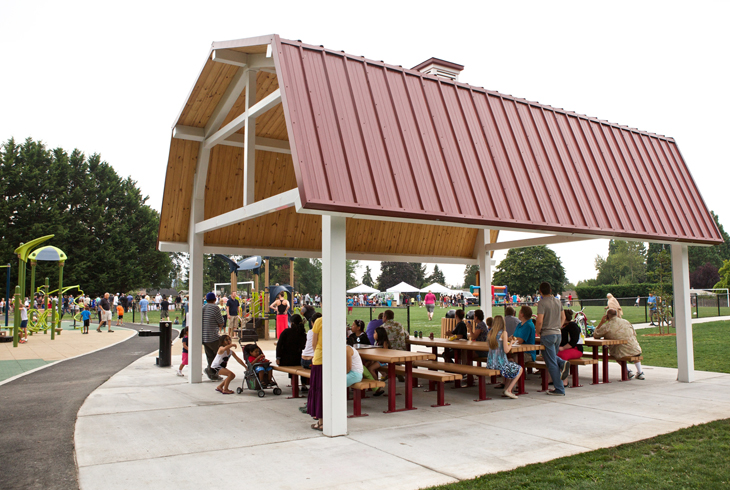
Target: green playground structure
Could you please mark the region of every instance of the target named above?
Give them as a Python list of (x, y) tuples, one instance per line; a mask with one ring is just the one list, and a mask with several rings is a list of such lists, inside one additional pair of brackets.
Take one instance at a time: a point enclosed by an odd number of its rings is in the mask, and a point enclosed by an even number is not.
[[(51, 331), (51, 339), (54, 340), (56, 332), (60, 333), (61, 319), (62, 298), (65, 291), (79, 286), (63, 289), (63, 269), (67, 256), (61, 249), (52, 246), (36, 247), (53, 238), (55, 235), (48, 235), (33, 240), (27, 243), (22, 243), (14, 252), (18, 257), (19, 261), (18, 284), (15, 289), (14, 308), (13, 346), (17, 347), (19, 342), (21, 307), (26, 290), (27, 261), (31, 261), (30, 297), (34, 298), (35, 292), (43, 292), (44, 307), (53, 293), (58, 292), (58, 300), (55, 304), (51, 301), (48, 308), (28, 310), (28, 333), (34, 333)], [(38, 261), (53, 261), (58, 262), (59, 270), (59, 285), (57, 290), (50, 292), (49, 279), (45, 277), (45, 284), (36, 290), (35, 283), (35, 270)]]

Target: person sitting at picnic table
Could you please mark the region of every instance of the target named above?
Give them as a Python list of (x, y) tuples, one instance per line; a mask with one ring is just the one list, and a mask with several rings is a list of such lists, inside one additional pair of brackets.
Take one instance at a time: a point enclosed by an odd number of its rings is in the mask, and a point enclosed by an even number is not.
[(374, 335), (375, 331), (378, 327), (382, 326), (384, 322), (383, 319), (383, 312), (379, 312), (377, 319), (370, 321), (367, 326), (366, 331), (367, 336), (371, 345), (375, 345)]
[[(382, 327), (378, 327), (375, 331), (374, 339), (375, 339), (374, 345), (383, 349), (391, 349), (390, 340), (388, 340), (388, 332)], [(382, 367), (388, 367), (387, 363), (381, 363), (377, 361), (370, 361), (365, 363), (365, 368), (371, 375), (372, 373), (373, 380), (378, 381), (378, 370)], [(386, 392), (381, 388), (373, 394), (373, 396), (379, 396)]]
[(349, 387), (356, 383), (362, 381), (364, 368), (362, 360), (357, 350), (348, 345), (346, 348), (347, 353), (346, 368), (347, 375), (346, 386)]
[(511, 306), (507, 306), (505, 309), (505, 317), (504, 317), (506, 329), (509, 337), (513, 337), (515, 331), (517, 327), (520, 323), (520, 321), (515, 315), (515, 309)]
[(371, 345), (370, 341), (367, 334), (365, 332), (365, 325), (364, 321), (360, 320), (354, 320), (353, 324), (351, 328), (352, 332), (350, 336), (347, 339), (347, 344), (351, 346), (356, 344), (365, 345)]
[[(459, 309), (454, 312), (458, 321), (454, 329), (446, 332), (449, 340), (464, 340), (468, 339), (468, 332), (466, 323), (464, 321), (464, 310)], [(453, 361), (455, 350), (451, 348), (445, 348), (443, 355), (444, 361), (448, 363), (453, 363)]]
[[(519, 344), (535, 345), (535, 326), (532, 319), (533, 311), (530, 306), (525, 305), (520, 308), (518, 315), (519, 324), (516, 329), (513, 338), (513, 340)], [(536, 358), (536, 351), (528, 352), (534, 362)]]
[(517, 399), (517, 397), (512, 391), (522, 371), (521, 365), (508, 360), (506, 354), (510, 352), (511, 346), (505, 327), (504, 319), (500, 314), (494, 317), (492, 328), (489, 330), (488, 339), (490, 350), (488, 351), (487, 368), (498, 370), (503, 378), (506, 385), (503, 394), (507, 398)]
[[(294, 314), (291, 319), (291, 326), (283, 331), (280, 336), (276, 346), (276, 361), (279, 366), (296, 366), (298, 367), (302, 365), (302, 353), (307, 343), (307, 334), (304, 327), (304, 321), (300, 315)], [(306, 377), (301, 378), (303, 387), (303, 391), (307, 391), (304, 388), (308, 381)], [(288, 377), (291, 378), (291, 373)]]
[(570, 309), (565, 309), (565, 320), (561, 329), (562, 338), (558, 353), (558, 357), (567, 361), (573, 359), (580, 359), (583, 354), (583, 340), (581, 336), (582, 333), (577, 323), (572, 321), (574, 312)]
[(406, 341), (407, 343), (408, 335), (400, 323), (394, 321), (394, 312), (391, 310), (385, 310), (383, 313), (384, 322), (382, 326), (388, 334), (388, 337), (391, 348), (397, 350), (407, 350)]
[[(619, 317), (616, 310), (609, 308), (593, 334), (594, 339), (603, 338), (609, 340), (627, 340), (628, 344), (613, 345), (609, 346), (609, 352), (611, 356), (616, 359), (620, 359), (626, 357), (639, 356), (642, 354), (642, 350), (638, 342), (635, 331), (630, 322)], [(637, 373), (637, 379), (644, 380), (645, 378), (640, 361), (634, 362)], [(630, 379), (634, 377), (633, 371), (629, 370), (628, 373)]]
[[(486, 342), (489, 329), (493, 320), (490, 316), (485, 324), (484, 317), (484, 312), (480, 309), (474, 310), (475, 323), (469, 335), (469, 340), (482, 342)], [(475, 353), (477, 357), (487, 357), (489, 351), (476, 351)]]
[(616, 310), (619, 318), (622, 318), (622, 313), (623, 315), (622, 309), (617, 299), (610, 293), (608, 293), (607, 296), (607, 306), (604, 308), (607, 310), (610, 308)]

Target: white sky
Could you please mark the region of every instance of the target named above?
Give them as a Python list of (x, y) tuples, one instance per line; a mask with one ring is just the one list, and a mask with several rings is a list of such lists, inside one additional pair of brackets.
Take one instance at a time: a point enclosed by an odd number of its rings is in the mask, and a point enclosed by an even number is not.
[[(709, 208), (730, 224), (730, 202), (725, 195), (729, 171), (726, 140), (730, 131), (728, 81), (730, 54), (730, 1), (505, 2), (380, 2), (254, 2), (248, 1), (98, 2), (3, 0), (0, 4), (0, 94), (1, 98), (0, 140), (34, 138), (51, 146), (100, 153), (121, 175), (135, 179), (153, 207), (160, 209), (172, 124), (197, 76), (212, 42), (272, 33), (409, 68), (432, 56), (466, 65), (460, 81), (675, 138)], [(606, 240), (552, 246), (561, 258), (571, 282), (595, 276), (594, 257), (608, 252)], [(464, 266), (443, 265), (448, 284), (461, 284)], [(499, 241), (517, 238), (517, 234), (503, 233)], [(377, 277), (378, 263), (369, 263)], [(505, 253), (496, 254), (497, 264)]]

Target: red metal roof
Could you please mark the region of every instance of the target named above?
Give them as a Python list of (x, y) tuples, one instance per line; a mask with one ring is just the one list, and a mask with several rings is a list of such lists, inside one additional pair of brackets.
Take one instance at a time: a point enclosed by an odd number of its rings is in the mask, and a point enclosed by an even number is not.
[(610, 123), (430, 75), (277, 37), (275, 58), (302, 205), (306, 208), (351, 213), (457, 222), (491, 227), (562, 232), (657, 240), (715, 243), (723, 241), (673, 139)]

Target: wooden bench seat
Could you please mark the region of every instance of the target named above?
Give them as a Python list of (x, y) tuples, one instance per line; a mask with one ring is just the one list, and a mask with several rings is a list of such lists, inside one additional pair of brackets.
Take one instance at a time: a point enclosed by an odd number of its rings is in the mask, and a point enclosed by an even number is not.
[[(417, 387), (416, 379), (424, 379), (429, 381), (429, 389), (425, 392), (437, 391), (437, 404), (430, 406), (435, 407), (449, 406), (445, 401), (445, 382), (461, 380), (461, 375), (454, 373), (448, 373), (431, 370), (419, 369), (412, 369), (413, 387)], [(405, 375), (406, 371), (404, 366), (398, 365), (395, 368), (397, 375)], [(378, 370), (387, 375), (387, 368), (382, 367)]]
[(476, 376), (478, 380), (479, 396), (475, 401), (481, 401), (490, 400), (486, 396), (486, 378), (489, 377), (500, 375), (500, 371), (484, 367), (425, 360), (427, 361), (414, 361), (412, 366), (426, 368), (432, 370), (438, 370), (465, 375)]
[(288, 399), (297, 398), (301, 398), (299, 392), (299, 377), (306, 378), (310, 378), (311, 374), (311, 370), (300, 367), (292, 366), (285, 366), (271, 365), (272, 369), (276, 371), (283, 372), (290, 374), (291, 376), (292, 396), (288, 397)]
[(616, 361), (621, 367), (621, 381), (629, 381), (627, 363), (631, 362), (632, 363), (638, 362), (643, 360), (643, 356), (639, 355), (640, 356), (629, 356), (621, 358), (615, 358), (611, 357), (611, 359)]
[(353, 414), (347, 417), (350, 418), (368, 416), (368, 414), (363, 414), (362, 411), (361, 404), (362, 396), (365, 390), (370, 389), (385, 388), (386, 382), (364, 379), (360, 382), (356, 383), (347, 388), (353, 390)]
[[(597, 359), (590, 359), (581, 358), (569, 360), (570, 368), (573, 379), (570, 387), (573, 388), (581, 387), (579, 377), (578, 366), (598, 364), (599, 360)], [(539, 370), (541, 374), (541, 392), (548, 390), (547, 369), (545, 362), (526, 362), (525, 367)]]

